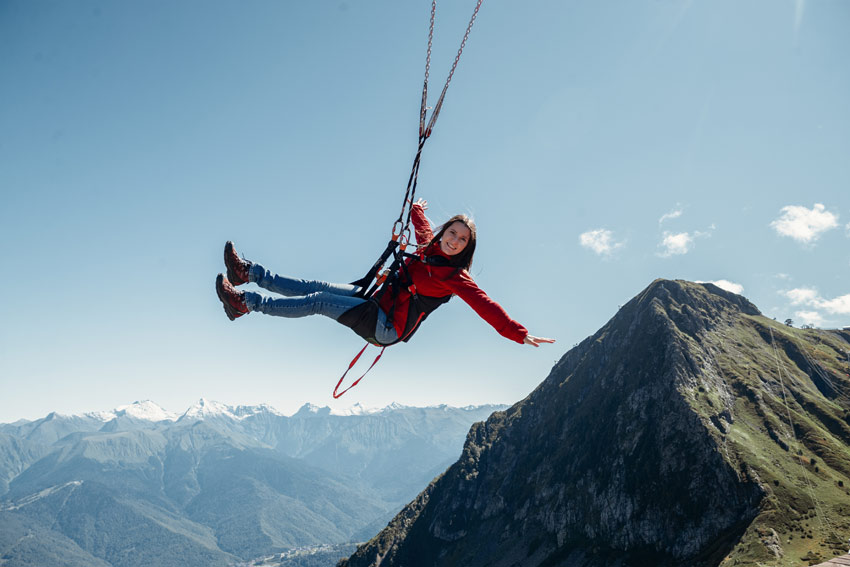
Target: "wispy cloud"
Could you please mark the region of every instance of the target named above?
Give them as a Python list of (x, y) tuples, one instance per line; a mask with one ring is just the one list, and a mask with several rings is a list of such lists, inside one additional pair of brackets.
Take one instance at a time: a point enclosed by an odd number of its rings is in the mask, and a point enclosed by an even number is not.
[(786, 206), (782, 208), (780, 217), (769, 224), (780, 235), (790, 237), (805, 244), (810, 244), (819, 238), (822, 233), (838, 226), (838, 215), (826, 210), (824, 205), (820, 203), (815, 203), (812, 209), (808, 209), (804, 206)]
[(693, 243), (693, 238), (688, 232), (676, 233), (665, 231), (662, 241), (660, 245), (663, 249), (659, 255), (663, 257), (670, 257), (676, 255), (685, 255), (689, 250)]
[(798, 40), (799, 33), (802, 23), (805, 10), (806, 0), (795, 0), (794, 28), (794, 35), (795, 45)]
[(715, 226), (711, 225), (708, 231), (704, 231), (682, 232), (676, 233), (669, 231), (664, 231), (660, 245), (661, 251), (657, 253), (658, 256), (666, 258), (674, 256), (687, 254), (692, 248), (697, 238), (703, 238), (710, 237)]
[(850, 294), (839, 296), (832, 299), (824, 299), (815, 288), (796, 288), (782, 292), (790, 301), (792, 305), (800, 305), (817, 308), (836, 315), (850, 315)]
[(695, 283), (710, 283), (715, 285), (720, 288), (735, 294), (743, 294), (744, 290), (743, 285), (729, 281), (724, 279), (712, 281), (698, 281)]
[(819, 299), (819, 295), (816, 289), (812, 288), (797, 288), (784, 292), (784, 295), (791, 301), (792, 305), (810, 305), (815, 303)]
[(820, 305), (823, 308), (830, 313), (846, 315), (850, 315), (850, 294), (845, 294), (847, 295), (840, 296), (830, 300), (823, 300)]
[(794, 314), (798, 321), (799, 322), (805, 325), (822, 326), (826, 322), (824, 318), (816, 311), (798, 311)]
[(661, 216), (658, 222), (661, 224), (668, 220), (672, 220), (681, 216), (683, 212), (681, 208), (677, 208)]
[(611, 254), (617, 249), (623, 246), (625, 242), (616, 240), (612, 231), (607, 229), (597, 229), (583, 232), (579, 238), (581, 245), (597, 254), (606, 256)]

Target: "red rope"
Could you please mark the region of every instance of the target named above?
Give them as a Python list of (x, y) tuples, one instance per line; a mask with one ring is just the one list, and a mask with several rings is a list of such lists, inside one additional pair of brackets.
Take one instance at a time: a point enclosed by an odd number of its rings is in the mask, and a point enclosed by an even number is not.
[(348, 373), (358, 361), (360, 357), (368, 347), (370, 343), (367, 343), (353, 359), (348, 368), (339, 380), (334, 390), (333, 397), (337, 399), (347, 392), (347, 391), (356, 386), (377, 363), (380, 359), (386, 347), (382, 347), (381, 351), (366, 371), (362, 375), (343, 391), (338, 393), (338, 389), (342, 384), (345, 378)]

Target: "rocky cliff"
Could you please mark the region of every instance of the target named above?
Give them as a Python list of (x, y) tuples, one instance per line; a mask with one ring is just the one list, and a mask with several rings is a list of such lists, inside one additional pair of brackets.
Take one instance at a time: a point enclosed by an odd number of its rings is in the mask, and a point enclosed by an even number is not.
[(764, 317), (748, 300), (708, 284), (657, 280), (621, 309), (603, 328), (567, 353), (535, 391), (513, 407), (471, 427), (461, 458), (398, 514), (388, 526), (340, 567), (443, 565), (483, 566), (748, 565), (796, 565), (845, 552), (844, 541), (850, 533), (850, 385), (847, 337), (838, 332), (793, 329)]

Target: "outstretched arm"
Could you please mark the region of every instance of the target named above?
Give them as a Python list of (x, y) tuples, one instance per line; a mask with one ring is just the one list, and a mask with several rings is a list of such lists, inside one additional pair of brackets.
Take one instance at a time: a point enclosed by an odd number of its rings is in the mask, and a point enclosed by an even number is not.
[(525, 327), (510, 318), (503, 308), (489, 297), (484, 291), (480, 289), (465, 270), (459, 273), (457, 277), (447, 280), (451, 287), (453, 292), (463, 300), (480, 316), (492, 326), (499, 333), (509, 339), (522, 344), (528, 344), (536, 347), (543, 343), (554, 343), (554, 339), (543, 338), (530, 335)]

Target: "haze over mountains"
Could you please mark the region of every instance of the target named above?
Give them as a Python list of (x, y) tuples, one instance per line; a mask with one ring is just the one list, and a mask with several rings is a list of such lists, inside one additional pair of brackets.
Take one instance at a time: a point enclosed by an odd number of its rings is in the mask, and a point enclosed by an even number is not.
[(603, 328), (564, 355), (548, 376), (526, 399), (472, 427), (460, 458), (397, 515), (387, 527), (339, 567), (394, 566), (539, 567), (693, 566), (784, 566), (812, 564), (846, 553), (850, 527), (850, 331), (798, 330), (764, 317), (750, 301), (710, 284), (657, 280), (622, 308)]
[(309, 404), (289, 418), (267, 406), (231, 407), (204, 400), (177, 417), (145, 402), (101, 414), (58, 416), (0, 426), (0, 556), (10, 565), (226, 565), (298, 545), (369, 539), (340, 567), (445, 566), (483, 567), (774, 566), (810, 565), (844, 553), (850, 532), (850, 330), (795, 329), (764, 317), (750, 301), (710, 284), (657, 280), (624, 306), (603, 328), (564, 355), (536, 390), (510, 408), (389, 408), (373, 413), (360, 408), (343, 417)]
[(68, 565), (159, 566), (226, 565), (299, 546), (369, 539), (396, 511), (458, 456), (470, 425), (504, 406), (415, 408), (395, 405), (376, 411), (356, 406), (344, 416), (307, 404), (289, 418), (266, 406), (229, 406), (203, 399), (181, 415), (169, 413), (152, 402), (138, 402), (112, 411), (66, 416), (53, 413), (39, 420), (0, 425), (0, 556), (4, 565)]

